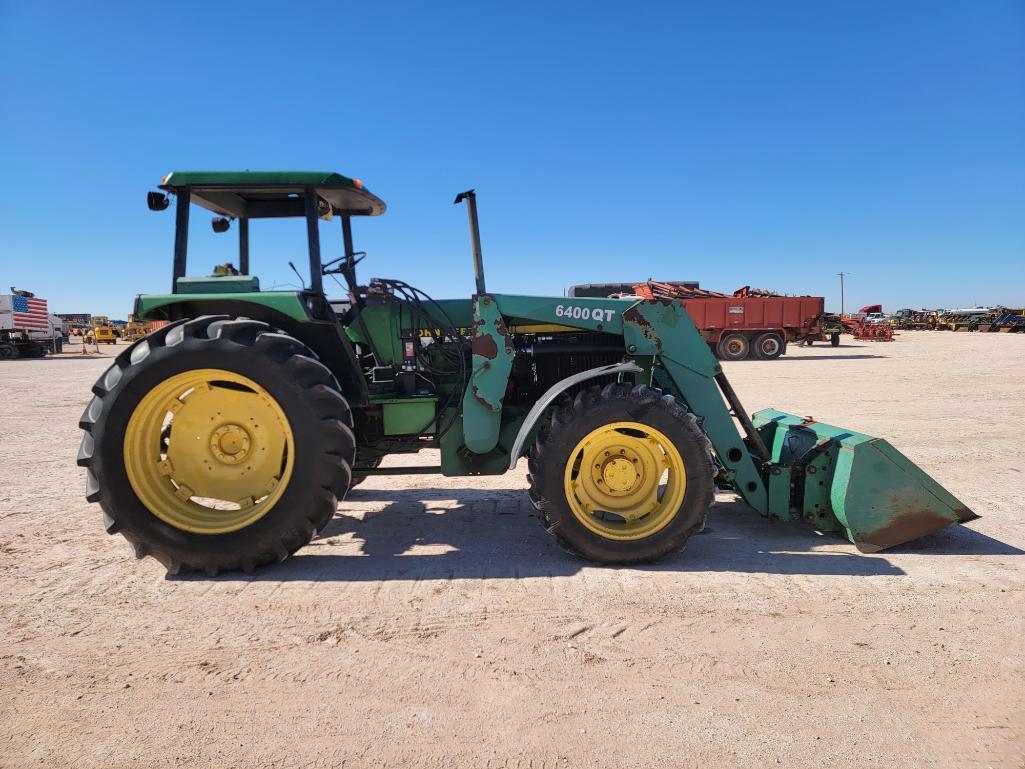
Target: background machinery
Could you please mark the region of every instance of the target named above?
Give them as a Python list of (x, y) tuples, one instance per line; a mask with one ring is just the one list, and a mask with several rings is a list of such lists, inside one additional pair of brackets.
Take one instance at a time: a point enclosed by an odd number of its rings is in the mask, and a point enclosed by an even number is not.
[(97, 343), (116, 344), (118, 337), (107, 316), (94, 315), (92, 318), (92, 325), (85, 334), (85, 340), (89, 343)]
[(154, 321), (137, 318), (134, 315), (130, 314), (126, 323), (123, 334), (123, 338), (129, 343), (134, 343), (145, 336), (152, 331), (165, 325), (169, 322), (165, 320)]
[[(679, 301), (687, 310), (694, 325), (718, 358), (725, 360), (741, 360), (747, 358), (770, 360), (785, 354), (789, 342), (808, 344), (833, 338), (838, 345), (839, 331), (832, 336), (824, 330), (824, 298), (808, 296), (786, 296), (746, 286), (728, 294), (702, 289), (695, 283), (648, 281), (630, 286), (625, 292), (619, 284), (604, 284), (608, 296), (618, 297), (631, 296), (640, 298)], [(570, 287), (569, 296), (589, 295), (603, 284), (589, 284)]]
[[(599, 563), (648, 562), (679, 549), (703, 524), (716, 485), (733, 491), (761, 515), (842, 533), (864, 551), (883, 549), (977, 516), (884, 440), (768, 409), (749, 416), (683, 305), (670, 299), (542, 297), (493, 293), (486, 288), (474, 191), (456, 197), (468, 207), (476, 290), (470, 298), (437, 300), (398, 278), (357, 283), (356, 266), (367, 256), (353, 247), (352, 219), (384, 213), (386, 205), (358, 180), (322, 172), (174, 172), (147, 199), (152, 210), (176, 206), (173, 267), (169, 293), (137, 297), (134, 318), (170, 321), (123, 351), (98, 381), (80, 423), (84, 434), (77, 462), (87, 469), (87, 499), (101, 504), (108, 533), (122, 532), (140, 557), (152, 554), (171, 570), (246, 570), (286, 558), (328, 524), (340, 500), (360, 476), (421, 473), (463, 476), (503, 474), (527, 456), (531, 497), (546, 530), (566, 548)], [(268, 217), (295, 217), (306, 222), (309, 287), (290, 291), (261, 291), (249, 264), (249, 221)], [(186, 275), (190, 211), (212, 211), (215, 231), (237, 228), (238, 268), (213, 275)], [(416, 453), (428, 448), (439, 451), (437, 464), (394, 467), (381, 465), (387, 455)], [(322, 222), (339, 221), (339, 255), (322, 258)], [(324, 280), (337, 280), (346, 296), (329, 301)]]
[(20, 290), (11, 287), (11, 294), (0, 294), (0, 360), (29, 357), (43, 357), (50, 351), (59, 351), (61, 329), (56, 329), (48, 311), (47, 301), (28, 291)]

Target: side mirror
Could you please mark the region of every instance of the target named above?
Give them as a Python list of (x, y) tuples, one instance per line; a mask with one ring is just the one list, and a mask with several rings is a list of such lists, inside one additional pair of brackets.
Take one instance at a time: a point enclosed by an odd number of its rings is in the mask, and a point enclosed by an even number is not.
[(222, 217), (217, 217), (212, 220), (211, 224), (212, 228), (215, 233), (222, 233), (228, 231), (230, 224), (229, 219)]
[(149, 192), (147, 195), (147, 202), (148, 208), (152, 211), (161, 211), (166, 210), (169, 206), (169, 199), (166, 194), (159, 192)]

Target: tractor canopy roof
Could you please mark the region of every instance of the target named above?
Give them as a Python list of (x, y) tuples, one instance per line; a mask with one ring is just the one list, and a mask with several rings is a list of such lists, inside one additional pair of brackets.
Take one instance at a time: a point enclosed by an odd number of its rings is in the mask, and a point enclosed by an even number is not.
[(386, 206), (384, 202), (365, 188), (360, 180), (329, 172), (286, 171), (175, 171), (163, 177), (160, 188), (175, 194), (187, 189), (191, 195), (191, 201), (218, 214), (234, 218), (304, 217), (304, 190), (311, 187), (321, 202), (322, 215), (378, 215), (385, 212)]

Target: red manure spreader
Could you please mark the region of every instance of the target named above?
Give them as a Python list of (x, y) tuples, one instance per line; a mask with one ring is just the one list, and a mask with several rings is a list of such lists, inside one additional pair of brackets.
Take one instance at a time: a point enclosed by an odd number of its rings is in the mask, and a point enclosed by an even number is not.
[(785, 353), (789, 342), (809, 344), (815, 341), (830, 341), (835, 345), (839, 343), (840, 324), (830, 324), (824, 310), (824, 297), (786, 296), (744, 286), (730, 295), (702, 289), (693, 282), (661, 282), (649, 280), (632, 286), (621, 284), (593, 284), (571, 287), (569, 296), (613, 296), (632, 295), (650, 299), (668, 299), (682, 301), (698, 330), (721, 360), (739, 360), (751, 357), (766, 360), (776, 358)]

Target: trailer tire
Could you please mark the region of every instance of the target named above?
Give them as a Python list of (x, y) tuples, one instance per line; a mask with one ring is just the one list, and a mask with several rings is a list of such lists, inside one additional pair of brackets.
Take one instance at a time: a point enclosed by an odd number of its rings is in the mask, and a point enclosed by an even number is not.
[[(334, 517), (337, 501), (349, 488), (355, 449), (351, 412), (334, 376), (305, 345), (261, 322), (224, 316), (208, 316), (171, 323), (124, 350), (93, 387), (94, 395), (79, 424), (84, 432), (77, 463), (87, 469), (87, 501), (100, 503), (107, 533), (122, 533), (140, 558), (153, 555), (172, 575), (180, 570), (201, 570), (212, 576), (222, 571), (240, 569), (250, 573), (259, 565), (283, 560), (310, 541)], [(203, 499), (233, 500), (206, 490), (242, 491), (247, 504), (206, 506)], [(172, 456), (176, 423), (188, 413), (188, 421), (180, 424), (187, 449)]]
[[(544, 424), (529, 455), (530, 497), (544, 526), (564, 549), (597, 563), (620, 564), (650, 562), (683, 548), (691, 535), (701, 530), (714, 497), (714, 470), (711, 447), (695, 416), (675, 399), (651, 387), (619, 383), (583, 390), (571, 403), (562, 407)], [(582, 498), (604, 500), (613, 507), (621, 499), (623, 515), (586, 505)], [(654, 505), (649, 512), (633, 518), (634, 500), (643, 500), (643, 506)], [(643, 456), (645, 445), (664, 465)], [(605, 463), (596, 474), (591, 460)], [(601, 497), (600, 485), (605, 478), (607, 496)], [(613, 446), (618, 440), (624, 444), (620, 451)], [(626, 477), (617, 476), (625, 467)]]
[(785, 346), (783, 339), (777, 332), (768, 332), (760, 335), (756, 338), (753, 346), (753, 350), (756, 357), (763, 360), (770, 360), (780, 357), (783, 353)]
[(736, 361), (747, 358), (751, 351), (750, 341), (747, 337), (739, 333), (733, 332), (722, 337), (717, 347), (717, 353), (719, 358), (723, 360)]

